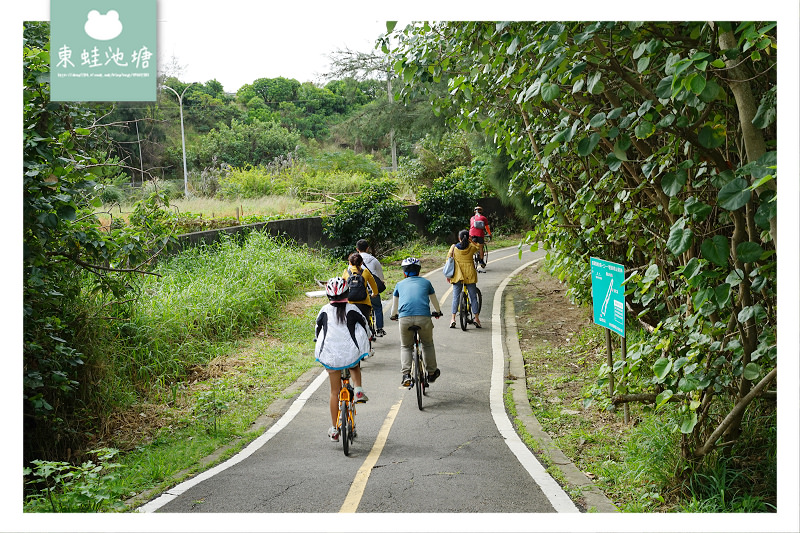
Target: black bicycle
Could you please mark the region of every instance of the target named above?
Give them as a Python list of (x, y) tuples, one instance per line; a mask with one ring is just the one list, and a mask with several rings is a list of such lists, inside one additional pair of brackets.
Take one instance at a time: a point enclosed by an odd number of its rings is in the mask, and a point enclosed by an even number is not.
[[(462, 292), (458, 307), (458, 312), (461, 329), (465, 332), (468, 324), (474, 324), (474, 316), (468, 290), (466, 283), (462, 283)], [(477, 311), (479, 315), (482, 305), (482, 295), (480, 289), (476, 286), (475, 288), (477, 300)]]
[[(411, 383), (408, 389), (415, 388), (416, 392), (418, 407), (421, 411), (423, 408), (423, 398), (429, 385), (427, 372), (425, 366), (419, 335), (420, 326), (413, 325), (408, 328), (413, 334), (413, 346), (411, 376)], [(442, 313), (431, 312), (431, 317), (442, 317)], [(397, 316), (392, 316), (390, 320), (398, 320)]]
[[(473, 255), (473, 260), (474, 266), (477, 272), (485, 272), (485, 270), (480, 267), (480, 250)], [(484, 264), (488, 263), (488, 246), (484, 238), (483, 249), (483, 254), (484, 254), (483, 258)]]

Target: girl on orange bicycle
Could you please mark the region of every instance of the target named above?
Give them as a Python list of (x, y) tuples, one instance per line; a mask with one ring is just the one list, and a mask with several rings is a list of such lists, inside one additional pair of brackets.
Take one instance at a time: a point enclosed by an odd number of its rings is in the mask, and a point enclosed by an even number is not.
[(327, 434), (333, 442), (339, 442), (339, 432), (336, 426), (339, 395), (341, 387), (341, 371), (346, 368), (350, 368), (356, 401), (362, 404), (368, 400), (362, 389), (360, 362), (369, 353), (369, 330), (366, 319), (359, 309), (353, 304), (348, 302), (349, 289), (346, 281), (340, 277), (335, 277), (328, 280), (326, 287), (326, 294), (330, 302), (322, 307), (315, 322), (315, 359), (327, 369), (330, 386), (330, 409), (332, 425)]

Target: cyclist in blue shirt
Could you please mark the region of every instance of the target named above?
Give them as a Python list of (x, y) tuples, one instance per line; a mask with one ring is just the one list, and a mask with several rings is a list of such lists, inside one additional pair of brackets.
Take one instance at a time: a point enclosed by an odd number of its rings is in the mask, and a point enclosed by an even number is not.
[(433, 286), (429, 280), (419, 276), (421, 265), (419, 259), (410, 257), (403, 260), (401, 264), (404, 274), (404, 279), (397, 283), (393, 292), (393, 301), (390, 316), (390, 320), (399, 320), (399, 328), (401, 343), (401, 359), (402, 385), (408, 387), (411, 383), (411, 372), (413, 341), (413, 332), (408, 329), (412, 325), (420, 326), (419, 335), (422, 348), (422, 355), (428, 374), (428, 381), (433, 382), (439, 377), (441, 373), (438, 367), (433, 339), (433, 324), (431, 317), (430, 305), (432, 304), (435, 310), (433, 314), (437, 319), (443, 315)]

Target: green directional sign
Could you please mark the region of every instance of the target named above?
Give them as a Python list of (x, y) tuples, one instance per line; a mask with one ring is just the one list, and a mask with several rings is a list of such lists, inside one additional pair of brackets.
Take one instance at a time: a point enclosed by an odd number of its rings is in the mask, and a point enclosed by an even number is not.
[(621, 336), (625, 337), (625, 300), (623, 283), (624, 279), (624, 267), (619, 264), (592, 257), (590, 257), (594, 322), (617, 333)]

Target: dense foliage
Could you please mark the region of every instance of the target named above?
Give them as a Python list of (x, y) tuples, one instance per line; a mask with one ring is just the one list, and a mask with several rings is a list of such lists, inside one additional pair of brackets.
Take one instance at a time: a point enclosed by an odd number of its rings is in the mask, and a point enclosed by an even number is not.
[(429, 234), (449, 237), (460, 230), (465, 228), (475, 205), (479, 203), (482, 196), (482, 180), (466, 167), (458, 167), (443, 177), (434, 179), (432, 185), (421, 187), (418, 193), (419, 207), (420, 213), (425, 217), (427, 224), (426, 228)]
[(23, 345), (24, 371), (23, 382), (26, 456), (52, 454), (72, 446), (83, 438), (72, 423), (78, 403), (77, 391), (85, 358), (79, 349), (80, 339), (88, 320), (82, 303), (85, 291), (106, 295), (112, 299), (123, 293), (127, 284), (136, 273), (145, 271), (147, 261), (170, 241), (169, 232), (163, 223), (163, 198), (156, 195), (137, 204), (128, 226), (102, 231), (93, 210), (100, 205), (100, 184), (119, 174), (119, 164), (110, 158), (110, 143), (96, 120), (105, 110), (84, 105), (51, 102), (49, 98), (48, 23), (26, 24), (23, 57), (23, 134)]
[(365, 183), (360, 193), (343, 199), (337, 204), (334, 215), (323, 217), (323, 231), (327, 237), (340, 244), (334, 248), (334, 255), (344, 258), (352, 251), (355, 243), (362, 238), (367, 240), (375, 255), (380, 256), (393, 247), (402, 245), (416, 236), (416, 227), (407, 221), (407, 213), (403, 203), (392, 195), (396, 190), (396, 184), (389, 180), (378, 180)]
[[(559, 271), (574, 288), (574, 296), (585, 301), (590, 297), (589, 256), (596, 256), (626, 265), (627, 302), (649, 333), (628, 346), (629, 361), (614, 364), (615, 376), (627, 385), (617, 389), (614, 403), (641, 399), (678, 414), (683, 457), (695, 460), (738, 439), (745, 410), (775, 381), (777, 370), (776, 325), (776, 69), (776, 23), (636, 22), (552, 22), (530, 23), (449, 22), (415, 24), (396, 34), (395, 69), (405, 84), (398, 89), (402, 97), (417, 98), (432, 83), (448, 80), (449, 93), (444, 99), (432, 92), (432, 104), (447, 114), (450, 122), (485, 134), (513, 159), (515, 176), (509, 187), (525, 198), (547, 193), (536, 235), (553, 254)], [(605, 380), (611, 368), (602, 368)]]

